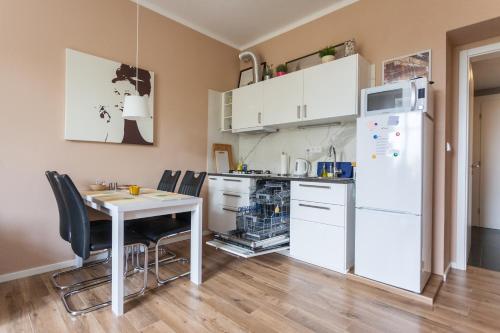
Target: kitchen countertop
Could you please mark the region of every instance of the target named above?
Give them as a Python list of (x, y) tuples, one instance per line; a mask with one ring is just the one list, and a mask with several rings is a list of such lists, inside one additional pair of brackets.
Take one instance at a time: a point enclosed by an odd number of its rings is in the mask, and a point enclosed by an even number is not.
[(272, 174), (271, 175), (265, 174), (250, 174), (216, 173), (208, 173), (208, 176), (238, 177), (241, 178), (251, 178), (268, 179), (277, 180), (300, 181), (317, 182), (330, 183), (347, 184), (354, 183), (354, 179), (350, 178), (330, 178), (312, 177), (292, 176), (294, 175), (287, 176), (283, 176)]

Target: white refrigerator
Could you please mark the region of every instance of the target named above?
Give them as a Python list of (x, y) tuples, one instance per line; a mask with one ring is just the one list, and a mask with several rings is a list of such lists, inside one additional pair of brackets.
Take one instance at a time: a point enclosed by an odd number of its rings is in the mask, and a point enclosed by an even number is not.
[(429, 113), (419, 110), (390, 113), (365, 114), (357, 120), (357, 154), (355, 256), (355, 274), (390, 285), (418, 293), (421, 293), (431, 273), (432, 232), (433, 154), (434, 128), (433, 121)]

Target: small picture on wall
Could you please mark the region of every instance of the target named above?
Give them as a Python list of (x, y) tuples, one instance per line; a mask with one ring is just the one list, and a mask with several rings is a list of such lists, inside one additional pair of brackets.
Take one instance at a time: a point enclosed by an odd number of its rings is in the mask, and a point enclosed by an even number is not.
[(431, 78), (431, 50), (427, 50), (421, 52), (392, 59), (383, 62), (382, 72), (383, 82), (385, 84), (398, 81), (411, 79), (417, 77), (426, 77), (430, 82)]
[[(249, 67), (240, 71), (239, 81), (238, 84), (238, 88), (246, 86), (254, 83), (253, 72), (253, 67)], [(261, 75), (260, 79), (258, 79), (262, 81), (264, 78), (264, 72), (266, 64), (266, 62), (262, 62), (260, 66), (259, 74)]]
[[(66, 49), (66, 78), (65, 139), (69, 140), (132, 144), (149, 145), (153, 144), (154, 73), (140, 68), (136, 76), (136, 67), (72, 50)], [(126, 120), (122, 118), (124, 96), (137, 95), (149, 97), (149, 108), (150, 118), (137, 120)]]

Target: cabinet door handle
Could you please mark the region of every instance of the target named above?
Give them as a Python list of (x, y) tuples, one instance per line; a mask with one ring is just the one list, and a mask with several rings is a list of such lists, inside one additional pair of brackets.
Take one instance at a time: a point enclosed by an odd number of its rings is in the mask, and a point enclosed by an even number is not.
[(238, 213), (240, 211), (236, 210), (227, 208), (222, 208), (222, 210), (232, 212)]
[(319, 209), (326, 210), (330, 210), (330, 208), (328, 207), (319, 206), (306, 204), (299, 204), (299, 206), (303, 207)]
[(307, 118), (307, 104), (304, 104), (303, 109), (303, 117), (306, 118)]
[(242, 182), (242, 180), (238, 179), (231, 179), (225, 178), (222, 180), (230, 182)]
[(241, 196), (239, 195), (224, 193), (223, 192), (223, 196), (227, 196), (232, 197), (241, 198)]
[(261, 124), (261, 112), (259, 112), (258, 115), (258, 123)]
[(331, 189), (331, 187), (329, 186), (314, 185), (304, 184), (299, 184), (300, 187), (316, 188), (327, 189)]
[(300, 119), (300, 107), (301, 109), (300, 105), (297, 105), (297, 119)]

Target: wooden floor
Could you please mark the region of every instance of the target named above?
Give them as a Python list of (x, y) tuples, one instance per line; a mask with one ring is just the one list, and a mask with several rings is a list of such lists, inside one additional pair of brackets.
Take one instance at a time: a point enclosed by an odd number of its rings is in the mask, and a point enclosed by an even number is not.
[[(151, 291), (141, 298), (127, 303), (125, 316), (118, 318), (114, 317), (108, 308), (81, 317), (73, 318), (68, 315), (59, 299), (58, 294), (52, 287), (47, 274), (0, 284), (0, 332), (247, 332), (452, 332), (500, 332), (500, 273), (472, 267), (468, 272), (452, 271), (441, 289), (434, 306), (426, 306), (348, 279), (344, 276), (310, 266), (276, 254), (248, 260), (236, 259), (205, 246), (204, 259), (204, 284), (198, 288), (185, 278)], [(94, 292), (77, 299), (75, 303), (83, 303), (109, 294), (107, 286), (105, 292)], [(175, 247), (177, 251), (185, 251), (187, 243)]]

